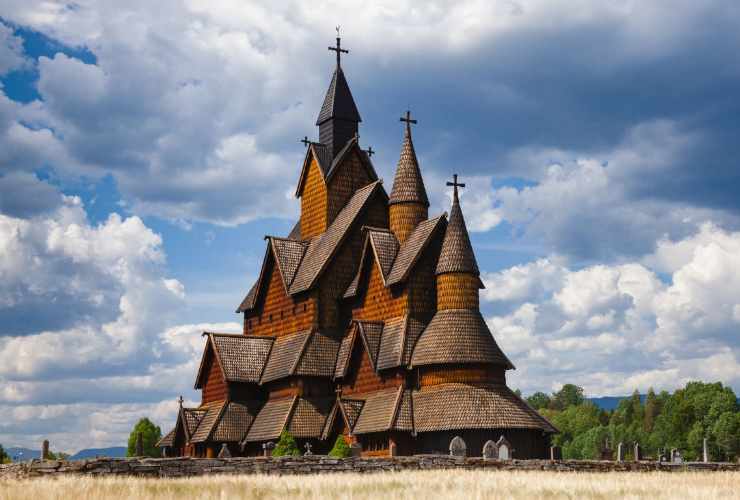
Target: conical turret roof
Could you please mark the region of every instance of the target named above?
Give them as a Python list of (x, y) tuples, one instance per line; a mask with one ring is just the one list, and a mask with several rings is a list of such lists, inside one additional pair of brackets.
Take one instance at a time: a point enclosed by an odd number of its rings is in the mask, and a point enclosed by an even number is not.
[(357, 122), (362, 121), (352, 95), (348, 84), (341, 67), (337, 67), (334, 72), (332, 79), (315, 125), (320, 125), (330, 119), (336, 119)]
[(457, 190), (457, 186), (455, 186), (451, 211), (442, 246), (436, 270), (436, 274), (450, 273), (468, 273), (479, 276), (479, 271), (459, 202)]
[(404, 139), (391, 193), (389, 199), (389, 204), (400, 203), (420, 203), (427, 207), (429, 203), (425, 188), (418, 163), (411, 135), (410, 127), (407, 125), (405, 130)]

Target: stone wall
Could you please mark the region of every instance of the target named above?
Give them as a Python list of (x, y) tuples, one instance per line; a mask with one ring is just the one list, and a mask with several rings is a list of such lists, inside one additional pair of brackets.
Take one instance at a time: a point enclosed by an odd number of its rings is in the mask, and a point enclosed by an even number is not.
[(35, 460), (16, 464), (0, 465), (0, 479), (35, 477), (53, 477), (62, 474), (105, 475), (128, 475), (152, 477), (181, 477), (211, 474), (303, 474), (344, 472), (367, 473), (387, 471), (445, 469), (534, 470), (589, 472), (632, 471), (637, 472), (658, 471), (740, 471), (740, 464), (724, 463), (660, 463), (653, 461), (631, 462), (564, 460), (557, 461), (535, 460), (488, 461), (481, 458), (459, 458), (444, 456), (423, 456), (384, 458), (355, 458), (337, 459), (325, 456), (314, 455), (301, 457), (257, 458), (201, 459), (188, 457), (155, 459), (143, 458), (103, 458), (70, 462)]

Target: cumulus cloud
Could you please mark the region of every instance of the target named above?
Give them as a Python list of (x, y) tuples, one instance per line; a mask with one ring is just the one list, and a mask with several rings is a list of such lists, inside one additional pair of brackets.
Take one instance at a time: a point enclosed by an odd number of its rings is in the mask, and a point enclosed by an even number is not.
[(21, 69), (27, 66), (28, 62), (24, 56), (23, 51), (23, 43), (21, 38), (13, 34), (13, 30), (8, 26), (0, 22), (0, 76), (17, 69)]
[[(200, 333), (205, 330), (239, 332), (239, 323), (177, 325), (178, 314), (184, 306), (185, 290), (180, 281), (166, 275), (166, 260), (161, 237), (135, 216), (124, 218), (114, 213), (97, 225), (90, 224), (79, 198), (58, 195), (59, 207), (27, 219), (0, 214), (0, 390), (0, 406), (8, 416), (0, 426), (0, 439), (5, 443), (32, 445), (47, 433), (61, 449), (120, 444), (137, 417), (148, 415), (156, 419), (173, 416), (175, 397), (180, 393), (194, 399), (192, 384), (203, 342)], [(94, 432), (83, 432), (87, 424)]]
[[(574, 271), (556, 260), (544, 259), (483, 276), (488, 290), (483, 296), (486, 301), (508, 307), (508, 312), (491, 317), (489, 321), (495, 336), (503, 348), (522, 369), (512, 373), (512, 383), (527, 391), (556, 389), (560, 384), (571, 382), (582, 384), (591, 395), (616, 395), (629, 393), (636, 388), (644, 392), (650, 387), (675, 388), (692, 379), (721, 380), (736, 388), (740, 387), (737, 302), (740, 287), (740, 233), (732, 233), (706, 223), (696, 234), (680, 241), (662, 240), (657, 251), (643, 261), (614, 265), (595, 265)], [(654, 263), (672, 271), (666, 281), (660, 278)]]

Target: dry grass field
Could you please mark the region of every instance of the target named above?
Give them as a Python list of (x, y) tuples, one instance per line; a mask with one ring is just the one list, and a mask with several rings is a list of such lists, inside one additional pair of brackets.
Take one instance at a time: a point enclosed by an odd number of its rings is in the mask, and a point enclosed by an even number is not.
[(224, 499), (243, 498), (256, 499), (362, 499), (370, 498), (429, 500), (436, 498), (469, 499), (478, 498), (527, 499), (537, 498), (558, 499), (650, 499), (665, 498), (740, 499), (740, 472), (628, 473), (582, 473), (471, 471), (425, 471), (366, 475), (348, 474), (333, 474), (306, 476), (216, 476), (181, 479), (143, 479), (116, 477), (98, 478), (66, 477), (59, 479), (44, 479), (13, 481), (0, 481), (0, 500), (81, 499)]

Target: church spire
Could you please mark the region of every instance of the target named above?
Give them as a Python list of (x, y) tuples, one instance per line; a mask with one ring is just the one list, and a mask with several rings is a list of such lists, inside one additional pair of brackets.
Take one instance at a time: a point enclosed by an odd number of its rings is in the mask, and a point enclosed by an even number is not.
[[(336, 52), (336, 67), (317, 120), (316, 124), (319, 128), (319, 141), (330, 149), (332, 159), (344, 147), (346, 143), (358, 133), (358, 124), (362, 121), (341, 67), (341, 54), (350, 52), (341, 48), (341, 38), (337, 36), (335, 47), (328, 47), (328, 50)], [(337, 26), (337, 35), (339, 35), (339, 30)]]
[(412, 139), (410, 126), (418, 121), (411, 118), (410, 110), (399, 120), (406, 123), (404, 137), (400, 155), (389, 200), (389, 216), (390, 228), (401, 244), (420, 222), (427, 219), (429, 203), (421, 174)]
[(453, 200), (449, 220), (436, 270), (437, 275), (448, 273), (464, 273), (479, 276), (479, 271), (459, 202), (458, 188), (466, 186), (462, 183), (458, 183), (458, 176), (454, 174), (453, 181), (446, 184), (453, 187)]

